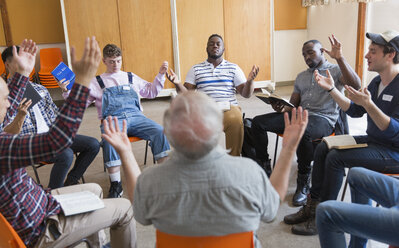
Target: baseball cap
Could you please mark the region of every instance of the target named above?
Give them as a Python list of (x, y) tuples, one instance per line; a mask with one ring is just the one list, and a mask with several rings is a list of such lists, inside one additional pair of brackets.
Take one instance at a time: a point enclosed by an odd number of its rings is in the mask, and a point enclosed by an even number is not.
[(390, 46), (394, 48), (396, 52), (398, 52), (399, 54), (399, 32), (398, 32), (394, 30), (389, 30), (379, 34), (373, 33), (366, 33), (366, 37), (375, 43), (379, 45), (386, 46)]

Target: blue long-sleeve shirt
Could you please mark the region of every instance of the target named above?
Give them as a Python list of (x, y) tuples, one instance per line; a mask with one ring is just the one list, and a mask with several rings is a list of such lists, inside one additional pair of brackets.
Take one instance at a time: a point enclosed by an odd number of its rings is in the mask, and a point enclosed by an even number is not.
[[(367, 116), (367, 142), (379, 144), (387, 147), (390, 154), (395, 160), (399, 161), (399, 73), (378, 97), (378, 88), (381, 81), (380, 76), (375, 77), (371, 82), (368, 87), (372, 100), (382, 112), (390, 117), (390, 124), (386, 130), (381, 131), (370, 117), (371, 116)], [(363, 107), (352, 102), (349, 109), (345, 112), (352, 117), (361, 117), (367, 112)]]

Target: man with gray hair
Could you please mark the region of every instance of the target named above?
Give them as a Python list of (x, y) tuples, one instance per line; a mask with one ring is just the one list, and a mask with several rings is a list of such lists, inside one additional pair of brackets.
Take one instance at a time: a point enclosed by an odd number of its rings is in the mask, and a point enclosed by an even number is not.
[[(156, 229), (166, 233), (185, 236), (217, 236), (250, 231), (257, 231), (260, 221), (269, 222), (275, 218), (280, 202), (284, 199), (287, 189), (291, 162), (300, 139), (307, 125), (307, 111), (293, 109), (291, 122), (285, 113), (285, 129), (282, 152), (274, 170), (269, 180), (264, 171), (252, 159), (231, 156), (218, 145), (219, 138), (223, 131), (222, 119), (224, 115), (212, 99), (203, 93), (188, 91), (177, 96), (172, 102), (164, 117), (164, 131), (170, 143), (175, 149), (170, 155), (169, 159), (159, 166), (147, 168), (139, 177), (140, 172), (132, 154), (130, 145), (125, 134), (122, 140), (108, 140), (118, 152), (122, 160), (122, 167), (127, 177), (132, 177), (125, 181), (133, 182), (137, 180), (137, 184), (128, 185), (128, 194), (133, 203), (135, 219), (143, 225), (153, 224)], [(261, 247), (255, 234), (254, 238), (256, 247)], [(119, 126), (114, 131), (119, 133)]]

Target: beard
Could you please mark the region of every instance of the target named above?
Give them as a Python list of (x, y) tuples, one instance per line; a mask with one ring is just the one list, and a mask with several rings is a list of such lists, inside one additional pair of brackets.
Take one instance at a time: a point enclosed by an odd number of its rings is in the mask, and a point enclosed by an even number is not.
[(214, 60), (218, 59), (223, 56), (223, 51), (221, 54), (215, 55), (217, 54), (213, 55), (208, 52), (207, 53), (209, 58), (216, 59)]

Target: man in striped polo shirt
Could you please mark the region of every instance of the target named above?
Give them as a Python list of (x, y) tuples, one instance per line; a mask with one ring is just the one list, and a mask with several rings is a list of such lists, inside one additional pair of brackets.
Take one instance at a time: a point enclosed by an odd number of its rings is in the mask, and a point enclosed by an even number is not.
[(217, 34), (212, 34), (209, 38), (207, 44), (207, 49), (208, 58), (204, 62), (194, 65), (187, 74), (184, 85), (179, 84), (176, 76), (172, 70), (171, 74), (167, 74), (169, 80), (176, 85), (178, 91), (192, 90), (196, 89), (203, 92), (215, 100), (221, 107), (224, 111), (223, 124), (226, 137), (226, 148), (231, 150), (230, 154), (234, 156), (240, 156), (243, 140), (243, 131), (242, 113), (236, 98), (236, 92), (240, 93), (243, 97), (248, 98), (252, 95), (254, 88), (253, 81), (256, 77), (260, 68), (254, 65), (247, 79), (239, 66), (233, 63), (229, 62), (223, 58), (224, 48), (223, 38)]

